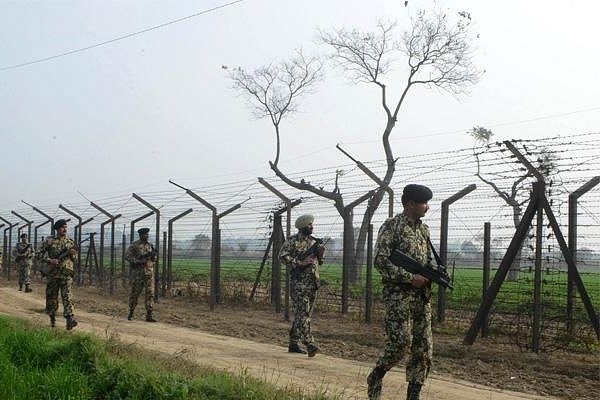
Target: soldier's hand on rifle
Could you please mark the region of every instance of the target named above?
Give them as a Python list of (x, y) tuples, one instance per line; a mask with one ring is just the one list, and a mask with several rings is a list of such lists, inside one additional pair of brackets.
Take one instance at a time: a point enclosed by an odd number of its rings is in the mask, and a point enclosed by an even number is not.
[(422, 287), (430, 282), (429, 281), (429, 280), (423, 276), (418, 274), (414, 274), (411, 283), (412, 286), (418, 288)]
[(314, 255), (310, 255), (301, 260), (296, 259), (294, 260), (294, 264), (300, 267), (305, 267), (313, 265), (316, 265), (317, 261), (316, 257)]
[(69, 255), (73, 256), (77, 255), (77, 249), (73, 248), (72, 247), (69, 251)]
[(59, 261), (59, 259), (55, 258), (53, 258), (48, 260), (48, 263), (54, 265), (58, 265)]

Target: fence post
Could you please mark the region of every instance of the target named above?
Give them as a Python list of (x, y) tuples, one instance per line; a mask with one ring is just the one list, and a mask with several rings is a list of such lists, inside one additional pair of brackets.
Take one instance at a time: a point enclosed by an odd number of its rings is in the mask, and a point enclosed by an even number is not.
[[(442, 202), (440, 242), (440, 252), (439, 254), (442, 265), (447, 266), (447, 261), (448, 224), (449, 216), (449, 206), (453, 203), (465, 196), (476, 189), (476, 184), (471, 184), (448, 198)], [(445, 321), (446, 297), (446, 289), (440, 286), (438, 288), (437, 319), (439, 323)]]
[[(485, 299), (489, 285), (490, 273), (491, 263), (490, 265), (491, 249), (491, 225), (489, 221), (484, 224), (484, 241), (483, 264), (483, 271), (482, 294), (482, 302), (484, 298)], [(488, 317), (486, 315), (483, 319), (481, 332), (483, 337), (487, 337), (489, 333)]]
[(34, 221), (33, 220), (29, 220), (22, 216), (18, 213), (15, 211), (11, 211), (12, 214), (16, 216), (20, 219), (25, 222), (25, 224), (19, 227), (18, 230), (18, 239), (20, 239), (20, 233), (21, 233), (23, 229), (27, 228), (28, 230), (27, 234), (28, 236), (29, 241), (31, 237), (31, 226)]
[[(596, 176), (580, 187), (568, 196), (568, 247), (575, 264), (577, 264), (577, 215), (578, 209), (577, 204), (578, 198), (586, 193), (600, 183), (600, 176)], [(567, 289), (567, 334), (572, 337), (574, 333), (574, 306), (576, 298), (576, 287), (571, 273), (568, 274)]]
[(371, 316), (373, 299), (372, 280), (373, 258), (373, 225), (369, 223), (367, 238), (367, 264), (366, 287), (365, 310), (365, 322), (370, 324), (372, 320)]
[(250, 199), (249, 198), (243, 202), (239, 203), (219, 214), (217, 214), (217, 208), (190, 190), (170, 180), (168, 182), (184, 190), (185, 190), (187, 194), (198, 201), (211, 211), (212, 215), (212, 230), (211, 253), (211, 275), (210, 302), (209, 301), (210, 310), (213, 311), (216, 304), (220, 303), (221, 299), (220, 292), (220, 230), (219, 225), (220, 219), (232, 212), (240, 208), (243, 203)]
[[(114, 289), (114, 281), (115, 259), (115, 220), (122, 216), (121, 214), (113, 215), (102, 208), (93, 202), (90, 202), (90, 206), (91, 205), (103, 214), (107, 216), (109, 219), (103, 223), (101, 225), (100, 252), (100, 265), (102, 273), (102, 276), (104, 276), (104, 226), (109, 223), (111, 224), (111, 234), (110, 257), (109, 291), (109, 294), (113, 295)], [(104, 284), (104, 278), (103, 281)]]
[(12, 223), (0, 216), (0, 220), (4, 221), (8, 226), (4, 231), (5, 238), (8, 230), (8, 243), (6, 247), (5, 254), (5, 263), (3, 263), (3, 269), (4, 267), (6, 272), (7, 280), (10, 280), (11, 263), (12, 243), (12, 231), (13, 227), (18, 226), (18, 222), (16, 223)]
[(166, 295), (166, 289), (171, 290), (172, 274), (172, 251), (173, 229), (173, 223), (179, 219), (192, 212), (194, 209), (190, 208), (183, 212), (172, 218), (168, 222), (168, 232), (167, 263), (166, 274), (165, 271), (165, 266), (163, 263), (163, 280), (161, 289), (162, 291), (162, 296), (165, 297)]
[(344, 207), (343, 212), (344, 228), (343, 235), (344, 239), (343, 244), (343, 251), (342, 282), (342, 299), (341, 310), (342, 314), (347, 314), (349, 306), (348, 302), (349, 292), (349, 271), (350, 261), (354, 256), (349, 252), (352, 247), (350, 238), (354, 227), (353, 226), (351, 217), (353, 212), (353, 209), (361, 203), (373, 196), (377, 190), (372, 190)]

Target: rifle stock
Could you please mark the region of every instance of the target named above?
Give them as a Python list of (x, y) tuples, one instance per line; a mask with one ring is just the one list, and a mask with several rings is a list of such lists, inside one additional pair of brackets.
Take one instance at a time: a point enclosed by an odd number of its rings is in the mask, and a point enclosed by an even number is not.
[(453, 290), (453, 286), (450, 282), (448, 275), (443, 271), (439, 269), (433, 269), (423, 265), (411, 257), (400, 251), (395, 248), (389, 258), (392, 263), (397, 266), (403, 268), (409, 272), (414, 274), (418, 274), (423, 276), (429, 280), (436, 283), (445, 288)]

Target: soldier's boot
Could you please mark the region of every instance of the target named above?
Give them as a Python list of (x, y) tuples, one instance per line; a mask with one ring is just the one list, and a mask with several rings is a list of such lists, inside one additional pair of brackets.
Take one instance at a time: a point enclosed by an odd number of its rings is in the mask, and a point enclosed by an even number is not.
[(314, 357), (319, 351), (319, 347), (316, 345), (312, 343), (310, 343), (306, 346), (308, 358), (309, 357)]
[(73, 315), (70, 315), (66, 317), (66, 328), (67, 330), (71, 330), (78, 325), (78, 322), (74, 319)]
[(153, 314), (152, 311), (147, 311), (146, 318), (146, 322), (151, 322), (153, 323), (158, 321), (153, 318)]
[(56, 317), (53, 315), (51, 315), (49, 316), (50, 320), (50, 326), (54, 328), (56, 325)]
[(127, 318), (129, 321), (133, 320), (134, 312), (134, 310), (132, 309), (130, 309)]
[(422, 384), (414, 382), (410, 382), (407, 389), (407, 400), (420, 400), (420, 394), (422, 386)]
[(23, 285), (21, 284), (19, 284), (19, 289), (17, 290), (22, 291), (23, 289)]
[(32, 292), (32, 290), (30, 286), (30, 284), (26, 284), (25, 291), (25, 292), (30, 293), (28, 292)]
[(291, 353), (307, 354), (305, 353), (307, 352), (303, 350), (298, 344), (299, 343), (291, 343), (288, 348), (288, 352)]
[(381, 398), (382, 384), (382, 380), (386, 372), (383, 368), (379, 367), (375, 367), (367, 377), (367, 382), (368, 386), (367, 391), (369, 400), (378, 400)]

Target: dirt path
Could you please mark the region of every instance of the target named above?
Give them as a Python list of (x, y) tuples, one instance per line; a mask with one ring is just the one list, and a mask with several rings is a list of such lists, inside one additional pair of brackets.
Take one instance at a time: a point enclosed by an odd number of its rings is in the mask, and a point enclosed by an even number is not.
[[(236, 373), (245, 370), (254, 376), (279, 385), (300, 385), (304, 381), (318, 379), (322, 388), (333, 394), (342, 394), (343, 399), (366, 399), (366, 389), (365, 378), (371, 365), (318, 354), (315, 358), (310, 359), (300, 355), (291, 355), (282, 347), (229, 337), (205, 333), (200, 330), (159, 323), (151, 324), (139, 321), (130, 321), (100, 314), (78, 311), (77, 316), (80, 323), (76, 330), (93, 333), (103, 338), (114, 337), (127, 344), (134, 343), (144, 348), (186, 358), (195, 362)], [(546, 399), (550, 398), (499, 390), (462, 381), (447, 379), (441, 376), (433, 376), (425, 386), (422, 398), (426, 400), (493, 400)], [(0, 313), (30, 319), (43, 326), (48, 324), (48, 317), (40, 312), (45, 305), (40, 292), (26, 294), (4, 286), (0, 291)], [(383, 399), (399, 398), (398, 393), (405, 393), (404, 372), (396, 368), (388, 374), (384, 382)]]

